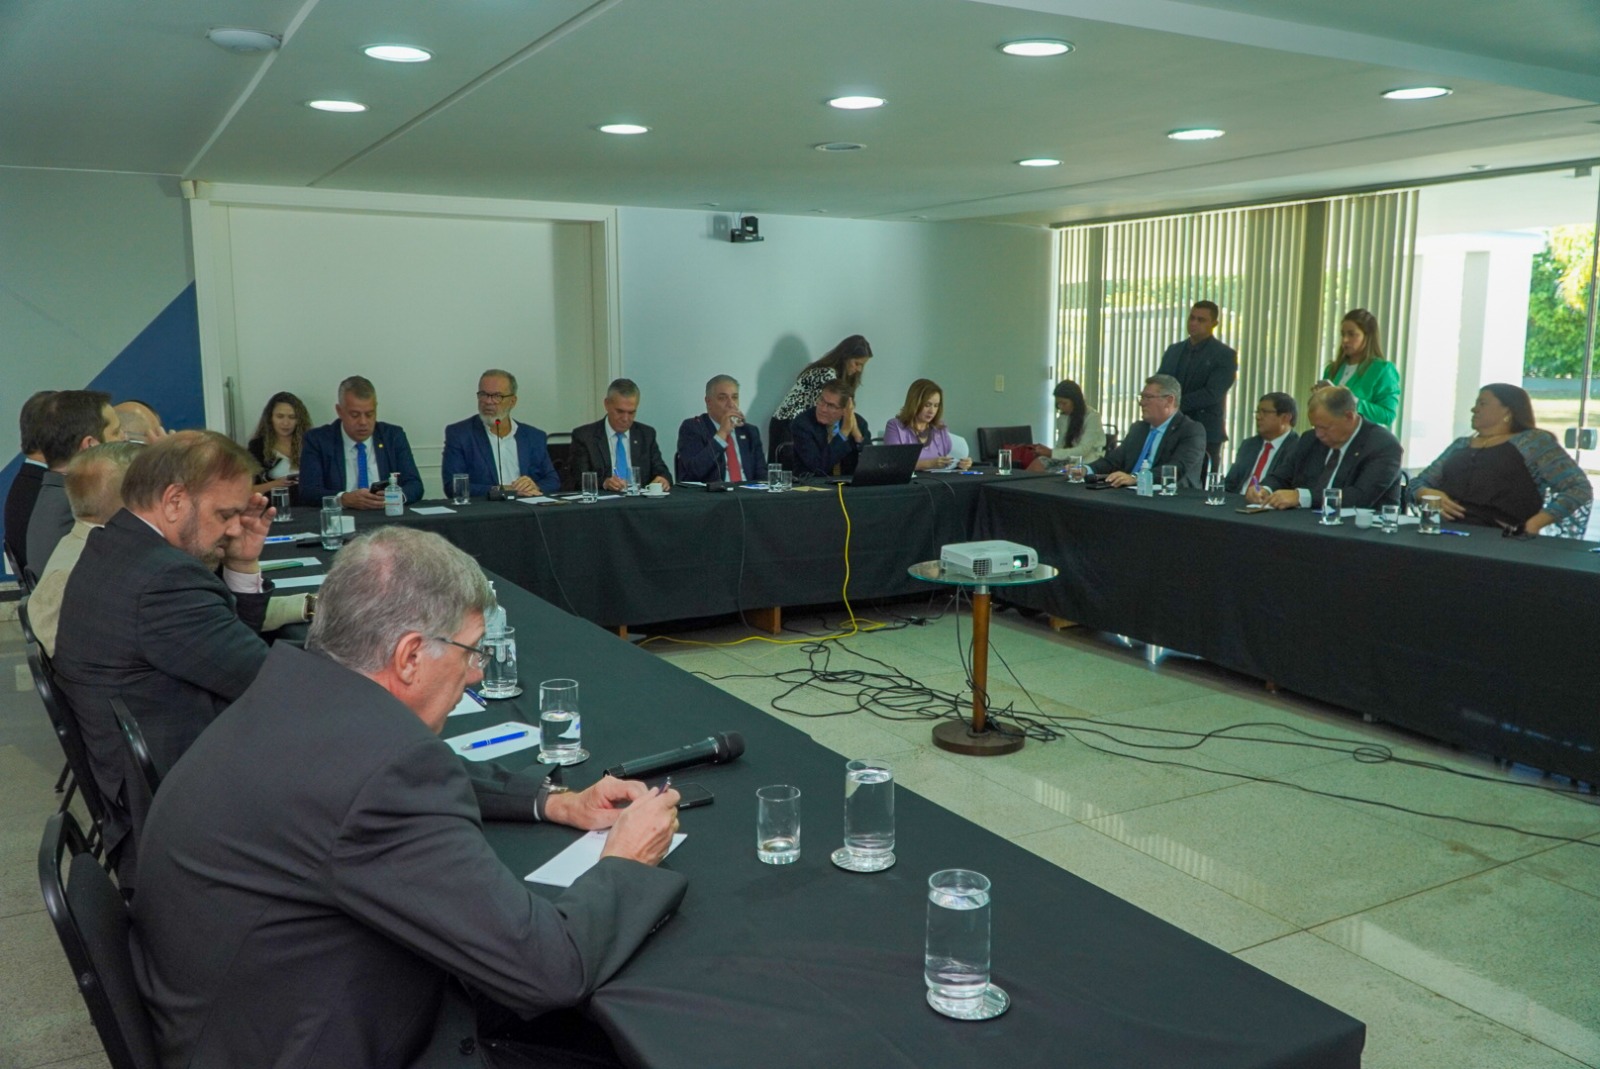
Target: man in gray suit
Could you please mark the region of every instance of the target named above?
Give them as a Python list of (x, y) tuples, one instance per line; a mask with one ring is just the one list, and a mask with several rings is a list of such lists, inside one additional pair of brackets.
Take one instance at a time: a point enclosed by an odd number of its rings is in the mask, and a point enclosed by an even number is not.
[[(144, 731), (158, 770), (164, 774), (223, 708), (243, 693), (265, 660), (267, 647), (259, 635), (270, 596), (257, 562), (273, 516), (265, 498), (251, 492), (256, 463), (242, 447), (212, 431), (180, 431), (141, 448), (122, 479), (123, 506), (104, 527), (90, 533), (65, 588), (59, 617), (54, 664), (60, 687), (82, 730), (97, 783), (114, 810), (104, 834), (120, 878), (131, 881), (133, 819), (126, 809), (124, 744), (108, 702), (119, 694)], [(126, 853), (116, 853), (125, 838)]]
[[(541, 792), (533, 816), (581, 828), (611, 828), (600, 862), (552, 904), (505, 867), (484, 838), (480, 810), (463, 764), (437, 734), (466, 687), (481, 679), (483, 616), (493, 597), (476, 563), (435, 534), (388, 526), (343, 548), (328, 575), (306, 650), (276, 646), (252, 687), (210, 727), (160, 786), (143, 839), (142, 883), (134, 904), (134, 961), (164, 1065), (301, 1066), (383, 1069), (428, 1065), (548, 1065), (515, 1038), (488, 1035), (491, 1016), (534, 1015), (578, 1003), (619, 969), (685, 894), (684, 877), (658, 868), (677, 827), (676, 794), (606, 777), (580, 794)], [(531, 1037), (547, 1034), (546, 1022), (533, 1023)]]

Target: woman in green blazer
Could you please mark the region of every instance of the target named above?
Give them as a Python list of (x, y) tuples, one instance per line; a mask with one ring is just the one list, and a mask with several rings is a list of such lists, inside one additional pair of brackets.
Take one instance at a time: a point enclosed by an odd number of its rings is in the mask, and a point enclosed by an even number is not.
[(1313, 391), (1331, 385), (1344, 385), (1352, 391), (1358, 401), (1358, 414), (1364, 419), (1389, 429), (1398, 415), (1401, 391), (1398, 368), (1383, 357), (1378, 322), (1372, 313), (1364, 309), (1355, 309), (1348, 312), (1342, 319), (1340, 349), (1335, 359), (1325, 368), (1321, 379), (1313, 387)]

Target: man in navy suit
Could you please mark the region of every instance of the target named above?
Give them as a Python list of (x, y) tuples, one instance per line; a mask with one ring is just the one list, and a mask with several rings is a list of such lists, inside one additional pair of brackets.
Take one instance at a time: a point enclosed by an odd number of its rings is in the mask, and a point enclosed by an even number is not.
[(626, 475), (632, 470), (641, 488), (652, 481), (665, 490), (670, 488), (670, 474), (662, 457), (654, 428), (635, 421), (640, 399), (639, 387), (632, 380), (623, 378), (612, 381), (604, 398), (605, 418), (573, 429), (569, 466), (571, 483), (577, 484), (583, 472), (597, 472), (603, 489), (614, 492), (626, 490)]
[(1205, 430), (1198, 421), (1185, 416), (1180, 410), (1182, 388), (1174, 377), (1158, 374), (1147, 379), (1139, 396), (1142, 419), (1133, 423), (1119, 446), (1091, 464), (1090, 471), (1105, 475), (1109, 485), (1120, 487), (1134, 484), (1139, 467), (1147, 464), (1158, 480), (1161, 467), (1169, 464), (1177, 466), (1179, 485), (1198, 488), (1206, 456)]
[(795, 416), (791, 423), (794, 473), (802, 477), (826, 477), (833, 474), (854, 475), (864, 445), (871, 441), (871, 432), (866, 420), (855, 409), (853, 388), (836, 378), (823, 386), (814, 406)]
[(1298, 411), (1295, 399), (1287, 393), (1274, 392), (1263, 395), (1258, 402), (1254, 416), (1257, 433), (1240, 444), (1239, 452), (1225, 477), (1225, 488), (1228, 493), (1241, 493), (1251, 486), (1258, 486), (1273, 472), (1284, 476), (1292, 470), (1295, 448), (1299, 435), (1293, 430)]
[(1342, 508), (1372, 508), (1400, 502), (1399, 479), (1403, 450), (1398, 440), (1385, 428), (1359, 416), (1356, 398), (1347, 387), (1335, 386), (1315, 391), (1308, 406), (1308, 418), (1314, 433), (1303, 437), (1295, 451), (1292, 470), (1277, 469), (1267, 477), (1261, 488), (1246, 494), (1249, 500), (1276, 508), (1321, 508), (1325, 489), (1342, 490)]
[(362, 376), (351, 376), (339, 384), (336, 422), (307, 431), (303, 444), (299, 487), (301, 504), (320, 505), (326, 495), (340, 494), (343, 507), (353, 509), (380, 509), (384, 508), (382, 486), (392, 473), (398, 473), (400, 486), (408, 503), (423, 499), (423, 485), (403, 428), (377, 421), (377, 399), (374, 385)]
[(758, 428), (747, 424), (739, 403), (739, 383), (729, 375), (718, 375), (708, 381), (705, 394), (706, 413), (684, 421), (680, 428), (675, 464), (677, 481), (765, 481), (767, 465)]
[(452, 476), (466, 473), (473, 496), (485, 496), (493, 486), (522, 497), (539, 496), (559, 490), (560, 479), (549, 458), (544, 432), (530, 425), (518, 424), (510, 415), (517, 402), (517, 379), (511, 372), (492, 368), (481, 375), (476, 392), (478, 415), (446, 427), (442, 466), (445, 495), (450, 497)]

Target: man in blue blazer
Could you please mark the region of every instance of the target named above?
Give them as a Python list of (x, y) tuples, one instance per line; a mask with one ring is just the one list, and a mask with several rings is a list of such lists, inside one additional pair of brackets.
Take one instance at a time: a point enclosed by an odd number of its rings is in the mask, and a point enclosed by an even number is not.
[(739, 383), (729, 375), (717, 375), (708, 382), (705, 395), (706, 413), (686, 420), (681, 424), (675, 460), (677, 481), (765, 481), (767, 465), (758, 428), (748, 425), (739, 404)]
[(363, 376), (350, 376), (339, 385), (335, 422), (307, 431), (302, 448), (299, 493), (301, 504), (319, 506), (326, 495), (340, 494), (343, 507), (353, 509), (382, 509), (384, 505), (382, 487), (393, 471), (399, 473), (399, 484), (408, 503), (422, 500), (424, 488), (403, 428), (377, 421), (376, 387)]
[(509, 415), (517, 402), (517, 379), (512, 373), (494, 368), (481, 374), (477, 390), (478, 415), (445, 427), (442, 473), (445, 496), (450, 496), (453, 475), (467, 474), (472, 496), (485, 496), (491, 487), (502, 487), (519, 497), (538, 496), (558, 490), (560, 481), (547, 452), (546, 433), (530, 425), (516, 423)]
[(834, 474), (853, 475), (865, 444), (871, 442), (871, 432), (866, 420), (855, 411), (853, 388), (836, 379), (823, 386), (814, 406), (795, 416), (791, 423), (793, 470), (797, 477), (825, 477)]

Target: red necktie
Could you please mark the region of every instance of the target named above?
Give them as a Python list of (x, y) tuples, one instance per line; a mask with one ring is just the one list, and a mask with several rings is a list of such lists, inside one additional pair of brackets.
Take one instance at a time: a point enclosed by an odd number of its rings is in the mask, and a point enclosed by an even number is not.
[(1251, 482), (1259, 483), (1268, 466), (1270, 455), (1275, 443), (1268, 442), (1263, 444), (1262, 452), (1251, 478)]
[(727, 476), (729, 482), (742, 482), (743, 478), (737, 445), (736, 434), (730, 430), (726, 446), (727, 468)]

